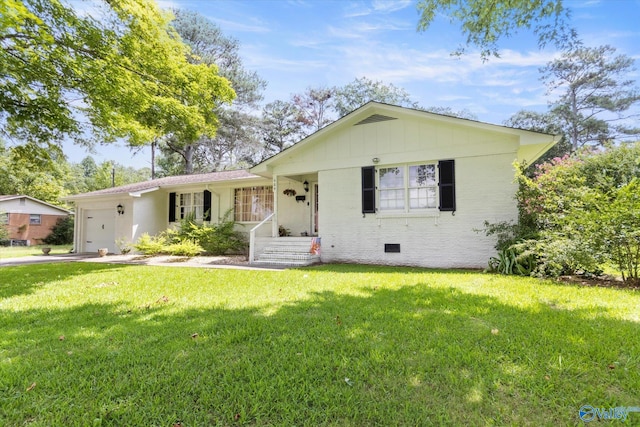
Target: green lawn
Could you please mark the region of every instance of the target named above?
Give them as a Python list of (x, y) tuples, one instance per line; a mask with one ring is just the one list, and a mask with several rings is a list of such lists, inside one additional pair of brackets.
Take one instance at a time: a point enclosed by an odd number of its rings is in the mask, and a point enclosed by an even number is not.
[(50, 255), (59, 254), (64, 254), (69, 253), (73, 245), (35, 245), (33, 246), (20, 246), (8, 247), (0, 246), (0, 260), (4, 258), (26, 257), (27, 256), (43, 255), (42, 248), (47, 247), (51, 248)]
[[(562, 285), (542, 281), (469, 272), (337, 265), (286, 271), (251, 271), (72, 263), (0, 268), (0, 424), (12, 426), (199, 426), (333, 425), (338, 426), (409, 425), (579, 425), (578, 410), (584, 403), (595, 407), (640, 406), (640, 294), (636, 291)], [(640, 414), (631, 413), (626, 425), (640, 425)]]

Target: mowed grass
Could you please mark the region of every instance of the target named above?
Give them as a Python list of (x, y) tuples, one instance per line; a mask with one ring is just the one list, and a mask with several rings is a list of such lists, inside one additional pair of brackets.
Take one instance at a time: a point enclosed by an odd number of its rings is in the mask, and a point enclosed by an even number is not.
[(36, 245), (32, 246), (16, 246), (10, 247), (0, 246), (0, 261), (4, 258), (26, 257), (29, 256), (43, 255), (42, 248), (47, 247), (51, 248), (50, 255), (67, 254), (72, 249), (73, 245)]
[[(252, 271), (69, 263), (0, 268), (0, 423), (4, 426), (237, 426), (510, 425), (579, 425), (578, 410), (584, 403), (597, 407), (640, 406), (640, 294), (635, 291), (562, 285), (533, 279), (498, 276), (474, 272), (338, 265), (286, 271)], [(640, 414), (630, 413), (627, 425), (640, 424)]]

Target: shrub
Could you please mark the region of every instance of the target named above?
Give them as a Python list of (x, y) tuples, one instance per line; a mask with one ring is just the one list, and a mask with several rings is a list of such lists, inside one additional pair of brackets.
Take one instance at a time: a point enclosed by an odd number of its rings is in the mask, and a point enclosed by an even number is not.
[(147, 233), (144, 233), (133, 246), (139, 252), (146, 255), (157, 255), (165, 252), (165, 246), (166, 242), (165, 238), (161, 236), (155, 237), (156, 236), (151, 236)]
[(232, 210), (228, 210), (220, 224), (197, 224), (192, 216), (183, 219), (178, 227), (165, 230), (156, 237), (143, 234), (134, 246), (139, 252), (148, 255), (154, 255), (164, 253), (183, 256), (196, 256), (203, 252), (214, 255), (222, 255), (230, 253), (241, 253), (246, 247), (246, 242), (242, 233), (236, 230), (236, 222), (232, 219)]
[(523, 254), (518, 252), (516, 248), (506, 248), (498, 251), (497, 257), (491, 257), (488, 264), (488, 271), (509, 275), (530, 275), (536, 266), (536, 262), (535, 257), (529, 256), (523, 256)]
[(119, 250), (121, 254), (125, 255), (129, 253), (130, 252), (132, 248), (132, 244), (124, 237), (123, 237), (116, 240), (115, 243)]
[(164, 247), (164, 252), (165, 252), (171, 255), (191, 257), (198, 255), (203, 252), (203, 248), (195, 242), (190, 240), (184, 240), (179, 242), (170, 244)]
[[(5, 241), (5, 240), (8, 241), (8, 234), (9, 236), (8, 228), (6, 224), (2, 222), (0, 222), (0, 242)], [(0, 219), (3, 215), (0, 211)]]
[(558, 158), (537, 167), (534, 176), (526, 175), (523, 165), (517, 168), (519, 220), (517, 225), (502, 223), (485, 225), (485, 234), (496, 236), (498, 255), (490, 260), (490, 269), (512, 274), (521, 274), (533, 259), (536, 264), (531, 273), (538, 276), (554, 276), (577, 273), (586, 275), (601, 274), (601, 267), (606, 264), (613, 264), (618, 268), (624, 281), (631, 283), (640, 283), (640, 161), (640, 144), (616, 146), (599, 153), (587, 152), (571, 157)]
[(42, 242), (49, 245), (64, 245), (73, 243), (74, 225), (74, 220), (72, 216), (66, 216), (58, 219), (52, 229), (50, 234), (44, 238)]
[(247, 244), (243, 234), (236, 230), (236, 222), (232, 219), (232, 211), (228, 210), (220, 223), (215, 225), (204, 225), (193, 231), (193, 235), (206, 252), (213, 255), (222, 255), (232, 253), (240, 253), (244, 251)]
[(609, 194), (593, 199), (593, 209), (586, 212), (582, 211), (572, 211), (567, 214), (566, 221), (571, 221), (574, 225), (588, 241), (588, 247), (593, 252), (612, 262), (621, 273), (624, 281), (633, 284), (640, 284), (640, 180), (634, 177), (629, 183), (618, 188), (609, 190)]

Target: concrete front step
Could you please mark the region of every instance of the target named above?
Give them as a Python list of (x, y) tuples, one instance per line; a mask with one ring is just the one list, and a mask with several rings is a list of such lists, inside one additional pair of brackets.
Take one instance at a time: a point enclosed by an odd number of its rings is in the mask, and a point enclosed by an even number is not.
[(263, 248), (261, 253), (257, 255), (253, 263), (266, 266), (270, 265), (277, 266), (291, 266), (293, 267), (310, 265), (321, 262), (319, 255), (314, 255), (310, 253), (313, 237), (285, 237), (270, 239)]
[(319, 260), (319, 256), (308, 253), (293, 253), (291, 252), (287, 253), (267, 252), (263, 252), (258, 259), (261, 260), (295, 260), (310, 261)]
[(263, 253), (293, 253), (291, 254), (300, 253), (309, 253), (311, 247), (303, 246), (283, 246), (285, 245), (277, 246), (273, 246), (269, 245), (264, 249)]

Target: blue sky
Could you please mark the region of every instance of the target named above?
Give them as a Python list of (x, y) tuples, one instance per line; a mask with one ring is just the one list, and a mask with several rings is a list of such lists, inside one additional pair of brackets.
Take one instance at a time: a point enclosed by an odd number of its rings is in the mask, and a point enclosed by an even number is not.
[[(500, 124), (521, 109), (545, 111), (548, 100), (538, 69), (559, 55), (555, 48), (538, 49), (537, 41), (531, 33), (523, 32), (501, 42), (501, 58), (483, 62), (474, 50), (461, 57), (454, 57), (449, 54), (465, 42), (457, 23), (450, 23), (446, 16), (439, 16), (427, 32), (417, 32), (418, 13), (415, 0), (377, 0), (355, 1), (322, 0), (161, 0), (160, 6), (197, 11), (218, 25), (226, 35), (239, 40), (246, 69), (256, 72), (269, 83), (264, 94), (266, 103), (277, 99), (288, 100), (292, 94), (302, 92), (308, 87), (325, 87), (340, 86), (362, 77), (394, 84), (407, 90), (415, 101), (424, 107), (437, 106), (469, 110), (481, 121)], [(572, 23), (587, 46), (611, 45), (621, 53), (636, 59), (636, 66), (640, 66), (640, 0), (572, 0), (564, 2), (571, 11)], [(148, 149), (134, 155), (126, 148), (97, 147), (96, 161), (114, 160), (121, 164), (137, 167), (149, 166)], [(82, 148), (66, 149), (70, 161), (79, 161), (88, 154)], [(631, 77), (640, 83), (640, 72), (636, 71)]]

